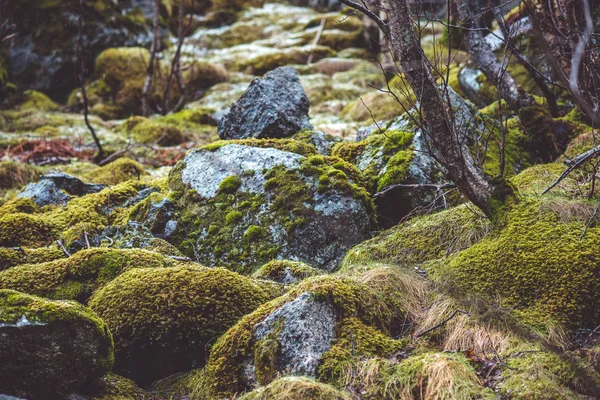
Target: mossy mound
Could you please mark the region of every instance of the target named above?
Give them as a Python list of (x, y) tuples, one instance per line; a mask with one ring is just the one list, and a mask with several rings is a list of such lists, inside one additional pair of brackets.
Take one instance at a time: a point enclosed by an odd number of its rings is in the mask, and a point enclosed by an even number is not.
[(220, 140), (205, 146), (203, 148), (210, 151), (215, 151), (224, 146), (234, 144), (260, 148), (272, 148), (305, 156), (315, 155), (319, 153), (314, 146), (301, 140), (291, 139), (241, 139), (237, 140)]
[(21, 247), (17, 248), (13, 247), (12, 248), (0, 247), (0, 271), (4, 270), (17, 265), (26, 264), (35, 264), (47, 262), (66, 257), (63, 251), (55, 246), (50, 247), (32, 248), (25, 248)]
[(92, 393), (91, 400), (137, 400), (149, 398), (149, 394), (137, 386), (132, 380), (110, 373), (103, 377), (93, 387), (87, 388), (86, 393)]
[(62, 258), (44, 263), (19, 265), (0, 272), (0, 288), (17, 290), (26, 293), (59, 300), (76, 300), (85, 304), (93, 292), (127, 270), (135, 268), (162, 268), (176, 266), (176, 262), (159, 254), (144, 250), (107, 249), (103, 248), (93, 248), (79, 251), (69, 258)]
[(284, 377), (274, 381), (268, 385), (257, 389), (241, 397), (240, 400), (311, 400), (315, 399), (330, 400), (349, 400), (353, 397), (349, 393), (340, 391), (333, 387), (305, 377)]
[[(388, 336), (392, 329), (404, 316), (404, 311), (400, 306), (399, 293), (385, 293), (370, 285), (367, 281), (361, 283), (356, 280), (332, 276), (308, 278), (296, 286), (288, 293), (258, 308), (255, 312), (246, 316), (218, 340), (212, 350), (205, 370), (194, 372), (182, 380), (181, 384), (184, 389), (190, 391), (192, 396), (202, 399), (228, 397), (252, 388), (256, 384), (267, 384), (280, 374), (300, 367), (292, 365), (290, 352), (298, 351), (297, 346), (304, 347), (316, 345), (312, 341), (316, 332), (305, 327), (293, 334), (302, 334), (305, 339), (301, 344), (287, 336), (286, 325), (294, 326), (294, 320), (304, 320), (314, 307), (326, 309), (331, 306), (334, 312), (333, 326), (327, 326), (322, 329), (333, 329), (333, 342), (326, 343), (324, 347), (318, 347), (323, 354), (314, 353), (313, 357), (323, 357), (316, 372), (318, 378), (328, 377), (341, 370), (344, 363), (354, 358), (377, 355), (384, 356), (393, 354), (406, 344), (400, 340), (395, 340)], [(273, 324), (271, 332), (262, 338), (258, 337), (259, 326), (278, 315), (279, 319)], [(387, 282), (394, 282), (394, 275), (386, 275)], [(294, 311), (294, 304), (309, 306)], [(293, 311), (286, 314), (283, 310)]]
[(196, 60), (188, 66), (186, 71), (183, 77), (186, 82), (185, 84), (186, 90), (192, 98), (196, 98), (207, 89), (219, 83), (225, 82), (229, 79), (227, 70), (221, 65), (199, 60)]
[(199, 266), (181, 266), (172, 268), (153, 268), (133, 269), (123, 274), (95, 293), (89, 304), (107, 323), (115, 339), (115, 370), (141, 384), (146, 384), (204, 363), (206, 347), (240, 318), (271, 298), (269, 294), (252, 280), (224, 269), (211, 269)]
[(0, 215), (5, 215), (17, 213), (35, 214), (35, 213), (39, 212), (39, 208), (37, 204), (33, 200), (29, 198), (16, 198), (6, 201), (4, 204), (0, 205)]
[(0, 217), (0, 246), (7, 247), (16, 247), (20, 246), (31, 247), (41, 247), (50, 243), (57, 237), (57, 228), (56, 224), (41, 216), (22, 213), (16, 213), (5, 215)]
[(20, 110), (48, 111), (59, 111), (59, 106), (46, 95), (43, 93), (33, 90), (29, 90), (24, 92), (23, 97), (23, 101), (20, 106)]
[(328, 156), (331, 155), (332, 147), (343, 140), (338, 137), (332, 135), (321, 132), (309, 130), (303, 130), (292, 137), (292, 139), (306, 143), (315, 147), (315, 148), (320, 154)]
[(390, 262), (401, 266), (414, 267), (422, 264), (427, 261), (442, 258), (470, 247), (486, 236), (491, 230), (491, 226), (488, 220), (473, 212), (468, 207), (463, 205), (444, 211), (435, 214), (413, 218), (381, 233), (377, 236), (358, 245), (349, 251), (343, 261), (341, 270), (345, 271), (366, 266), (371, 262)]
[(111, 335), (105, 323), (89, 309), (75, 302), (53, 301), (9, 290), (0, 290), (0, 352), (3, 361), (0, 366), (2, 389), (3, 393), (28, 398), (59, 398), (66, 394), (84, 388), (110, 371), (113, 364), (113, 344)]
[(436, 279), (451, 280), (466, 291), (484, 296), (500, 296), (506, 306), (515, 307), (515, 313), (533, 325), (539, 324), (541, 330), (552, 321), (563, 323), (570, 327), (594, 327), (600, 316), (596, 305), (600, 291), (599, 269), (600, 228), (594, 225), (589, 226), (584, 236), (586, 224), (593, 214), (594, 205), (585, 201), (569, 200), (562, 198), (549, 198), (541, 201), (525, 198), (507, 214), (504, 224), (478, 243), (448, 259), (431, 265), (429, 272)]
[(219, 142), (201, 149), (191, 151), (175, 168), (170, 175), (171, 198), (176, 202), (177, 233), (170, 239), (185, 254), (208, 266), (221, 266), (245, 273), (250, 273), (267, 262), (277, 258), (303, 261), (322, 269), (333, 269), (350, 246), (368, 237), (373, 219), (373, 204), (362, 185), (361, 174), (353, 166), (333, 157), (312, 156), (306, 157), (290, 152), (262, 146), (271, 143), (315, 150), (313, 147), (297, 141), (256, 141)]
[(94, 182), (109, 185), (115, 185), (130, 180), (140, 180), (141, 176), (145, 175), (146, 173), (143, 166), (136, 161), (126, 158), (119, 158), (119, 159), (92, 171), (85, 176)]
[(231, 66), (231, 69), (249, 73), (256, 75), (262, 75), (276, 68), (289, 65), (300, 64), (305, 64), (310, 56), (313, 55), (313, 61), (328, 57), (334, 57), (337, 53), (332, 49), (325, 46), (303, 46), (301, 47), (292, 47), (284, 49), (280, 49), (276, 52), (258, 55), (247, 59), (239, 60)]
[(273, 260), (259, 268), (253, 275), (255, 278), (272, 280), (273, 281), (284, 284), (292, 284), (307, 278), (318, 275), (322, 272), (304, 263), (286, 260)]
[(153, 120), (147, 120), (135, 125), (135, 126), (132, 130), (132, 136), (138, 143), (151, 144), (157, 144), (161, 146), (171, 146), (180, 144), (184, 139), (183, 134), (180, 129), (172, 125), (159, 123)]
[(11, 161), (0, 161), (0, 194), (3, 190), (22, 187), (29, 183), (37, 180), (42, 173), (39, 167), (28, 164)]

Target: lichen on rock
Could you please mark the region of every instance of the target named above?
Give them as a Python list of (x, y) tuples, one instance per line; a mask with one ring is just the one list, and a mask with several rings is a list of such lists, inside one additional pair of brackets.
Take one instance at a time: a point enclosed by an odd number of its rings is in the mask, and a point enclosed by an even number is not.
[(191, 151), (175, 168), (170, 177), (171, 196), (176, 203), (177, 232), (172, 240), (187, 255), (206, 265), (223, 266), (238, 271), (248, 273), (267, 262), (277, 258), (304, 261), (320, 269), (333, 270), (349, 246), (368, 237), (372, 220), (372, 204), (365, 190), (351, 179), (361, 174), (339, 160), (332, 160), (331, 167), (322, 156), (305, 157), (298, 154), (271, 148), (265, 148), (224, 142), (219, 145)]

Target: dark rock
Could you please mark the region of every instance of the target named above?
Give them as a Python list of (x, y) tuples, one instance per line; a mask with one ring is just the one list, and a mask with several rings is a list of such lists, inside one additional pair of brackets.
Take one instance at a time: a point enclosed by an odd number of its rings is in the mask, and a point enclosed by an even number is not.
[(48, 205), (60, 205), (65, 204), (71, 199), (70, 195), (79, 196), (99, 192), (107, 186), (96, 184), (87, 184), (75, 177), (67, 174), (55, 171), (52, 171), (47, 174), (43, 175), (37, 183), (29, 183), (23, 191), (16, 197), (23, 198), (30, 198), (40, 207)]
[(32, 399), (64, 398), (65, 394), (84, 388), (110, 371), (113, 363), (113, 342), (107, 327), (91, 310), (76, 302), (54, 301), (28, 295), (11, 290), (0, 290), (0, 389), (7, 394)]
[(309, 100), (300, 82), (296, 71), (291, 67), (281, 67), (268, 72), (264, 77), (255, 79), (239, 100), (231, 106), (229, 113), (222, 117), (218, 126), (219, 136), (223, 139), (266, 138), (282, 138), (289, 137), (306, 128), (312, 128), (308, 115), (310, 105)]

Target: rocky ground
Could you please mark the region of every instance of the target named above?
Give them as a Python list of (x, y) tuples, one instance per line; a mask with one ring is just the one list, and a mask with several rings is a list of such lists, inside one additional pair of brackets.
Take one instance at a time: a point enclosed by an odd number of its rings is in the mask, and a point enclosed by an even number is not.
[[(422, 132), (408, 108), (416, 102), (401, 75), (386, 76), (367, 50), (362, 19), (343, 10), (325, 12), (284, 3), (242, 4), (237, 11), (217, 7), (189, 20), (192, 32), (182, 47), (184, 87), (167, 89), (163, 81), (154, 83), (152, 105), (175, 103), (183, 92), (189, 101), (179, 112), (141, 118), (141, 94), (149, 52), (144, 46), (148, 40), (140, 20), (123, 10), (138, 37), (118, 42), (118, 29), (107, 39), (127, 47), (104, 46), (95, 59), (88, 85), (91, 121), (109, 158), (97, 165), (95, 145), (83, 120), (80, 89), (38, 80), (29, 87), (54, 91), (54, 100), (39, 91), (27, 90), (0, 114), (0, 399), (461, 399), (502, 398), (529, 399), (598, 398), (600, 394), (600, 348), (595, 339), (600, 318), (600, 227), (597, 223), (596, 170), (579, 170), (546, 195), (539, 194), (567, 169), (562, 162), (594, 146), (594, 133), (568, 101), (561, 102), (561, 115), (551, 127), (539, 126), (538, 134), (558, 129), (569, 144), (563, 153), (549, 155), (524, 133), (527, 122), (510, 113), (461, 49), (455, 49), (448, 72), (452, 104), (457, 118), (465, 123), (470, 148), (490, 175), (497, 174), (500, 163), (499, 138), (506, 129), (506, 173), (521, 195), (502, 221), (492, 224), (446, 185), (444, 169), (426, 154)], [(443, 28), (431, 23), (422, 25), (422, 48), (437, 63)], [(178, 40), (160, 54), (160, 70), (168, 71)], [(517, 64), (508, 65), (523, 86), (535, 93), (535, 88)], [(438, 183), (441, 189), (391, 188), (396, 184)], [(43, 55), (33, 59), (51, 70)], [(321, 24), (324, 28), (317, 44), (313, 42)]]

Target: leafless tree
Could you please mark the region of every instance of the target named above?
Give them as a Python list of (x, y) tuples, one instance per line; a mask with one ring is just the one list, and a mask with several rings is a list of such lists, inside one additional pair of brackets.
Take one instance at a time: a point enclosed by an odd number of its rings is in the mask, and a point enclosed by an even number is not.
[(148, 99), (154, 76), (154, 70), (156, 59), (156, 55), (158, 51), (160, 43), (159, 28), (160, 0), (153, 0), (153, 29), (152, 40), (149, 59), (146, 73), (146, 77), (142, 93), (142, 114), (147, 117), (150, 113), (149, 108)]
[(414, 29), (407, 0), (389, 0), (387, 14), (390, 22), (386, 23), (362, 4), (357, 3), (352, 0), (339, 0), (343, 3), (359, 11), (374, 20), (390, 41), (395, 56), (399, 61), (402, 71), (420, 104), (421, 120), (425, 135), (429, 144), (431, 154), (446, 168), (448, 177), (459, 189), (461, 193), (488, 216), (493, 218), (497, 216), (494, 201), (504, 201), (505, 196), (513, 194), (511, 189), (502, 178), (493, 179), (485, 173), (472, 157), (463, 138), (465, 134), (454, 116), (447, 90), (438, 84), (432, 66), (424, 53)]
[(76, 52), (80, 69), (78, 74), (78, 78), (81, 89), (84, 117), (85, 123), (92, 136), (98, 151), (96, 158), (97, 161), (102, 161), (104, 158), (104, 151), (100, 141), (95, 131), (88, 118), (89, 112), (89, 104), (86, 89), (86, 84), (87, 68), (85, 60), (82, 54), (83, 50), (82, 40), (83, 42), (84, 12), (85, 11), (84, 4), (84, 0), (79, 0), (78, 17), (78, 35), (76, 47)]

